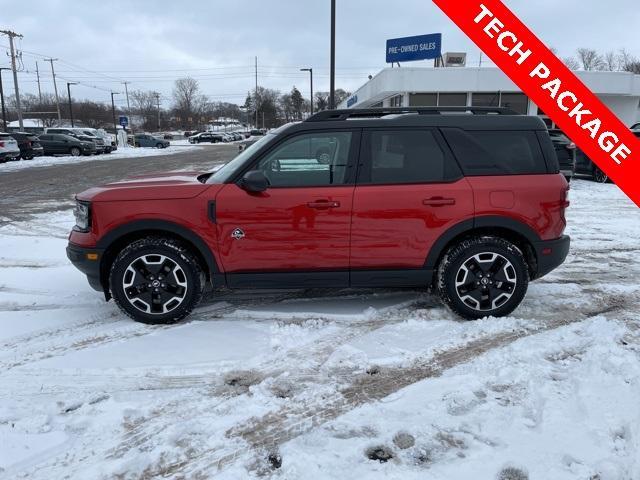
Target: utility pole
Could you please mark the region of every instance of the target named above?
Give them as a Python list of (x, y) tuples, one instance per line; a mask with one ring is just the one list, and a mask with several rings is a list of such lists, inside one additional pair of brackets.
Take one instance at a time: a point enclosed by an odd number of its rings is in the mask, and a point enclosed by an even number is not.
[(8, 36), (9, 40), (10, 48), (11, 62), (13, 74), (15, 96), (16, 98), (16, 106), (18, 118), (19, 126), (19, 131), (23, 133), (24, 129), (20, 100), (18, 82), (17, 78), (16, 57), (14, 45), (14, 37), (22, 38), (22, 35), (8, 30), (0, 30), (0, 33)]
[(257, 130), (258, 126), (258, 107), (257, 103), (258, 93), (258, 58), (256, 55), (255, 60), (255, 93), (254, 97), (255, 119), (255, 127)]
[(58, 120), (58, 126), (61, 126), (61, 115), (59, 99), (56, 80), (53, 62), (59, 60), (57, 59), (51, 58), (46, 60), (50, 62), (51, 66), (52, 75), (53, 79), (54, 89), (56, 101)]
[(314, 111), (313, 101), (313, 69), (311, 68), (303, 68), (299, 70), (302, 71), (308, 71), (310, 74), (310, 115), (313, 115)]
[[(128, 81), (125, 81), (121, 83), (123, 83), (125, 87), (125, 92), (127, 104), (127, 114), (129, 118), (129, 128), (131, 129), (131, 133), (134, 134), (133, 124), (130, 107), (128, 91)], [(134, 143), (135, 145), (135, 140)]]
[(70, 86), (73, 85), (77, 85), (77, 83), (73, 82), (67, 82), (68, 97), (69, 107), (69, 112), (71, 124), (72, 129), (74, 127), (74, 123), (72, 107), (72, 101), (70, 91)]
[(335, 109), (335, 44), (336, 22), (336, 0), (331, 0), (331, 31), (330, 74), (330, 85), (329, 108), (330, 110)]
[[(116, 119), (115, 110), (114, 95), (119, 94), (119, 92), (113, 92), (112, 90), (111, 95), (112, 111), (114, 128), (116, 139), (116, 143), (118, 146), (118, 132)], [(135, 141), (134, 139), (134, 143), (135, 145)]]
[(2, 70), (11, 70), (8, 68), (0, 68), (0, 100), (2, 112), (2, 116), (4, 127), (3, 131), (4, 129), (5, 133), (7, 129), (6, 112), (5, 107), (4, 96), (2, 80)]
[(157, 101), (158, 117), (158, 131), (162, 130), (161, 129), (161, 119), (160, 100), (160, 95), (159, 93), (155, 93), (156, 101)]
[(39, 104), (42, 104), (42, 100), (41, 87), (39, 74), (38, 63), (37, 61), (35, 62), (36, 68), (37, 80), (38, 88), (39, 100)]

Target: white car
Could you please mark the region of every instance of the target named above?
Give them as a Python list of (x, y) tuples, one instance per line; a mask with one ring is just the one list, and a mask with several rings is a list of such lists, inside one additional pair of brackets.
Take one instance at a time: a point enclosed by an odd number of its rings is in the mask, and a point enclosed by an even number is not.
[(17, 141), (10, 135), (6, 133), (0, 132), (0, 163), (5, 162), (11, 160), (15, 160), (19, 159), (20, 155), (20, 150)]

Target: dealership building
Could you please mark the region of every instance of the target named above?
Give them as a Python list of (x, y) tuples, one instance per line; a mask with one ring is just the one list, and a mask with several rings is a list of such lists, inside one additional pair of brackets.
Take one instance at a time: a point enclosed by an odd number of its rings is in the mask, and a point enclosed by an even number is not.
[[(535, 104), (498, 68), (443, 67), (439, 68), (402, 67), (386, 68), (381, 71), (340, 104), (340, 108), (407, 107), (418, 106), (467, 106), (508, 107), (522, 114), (542, 116), (550, 127), (554, 125)], [(575, 74), (628, 126), (640, 121), (640, 75), (624, 72), (575, 71)]]

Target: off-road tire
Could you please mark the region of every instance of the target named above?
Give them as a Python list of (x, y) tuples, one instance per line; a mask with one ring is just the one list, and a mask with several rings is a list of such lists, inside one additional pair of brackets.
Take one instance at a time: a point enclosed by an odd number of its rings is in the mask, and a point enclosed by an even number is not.
[(608, 183), (609, 180), (607, 175), (599, 168), (595, 166), (594, 165), (593, 176), (592, 174), (593, 181), (597, 182), (598, 183)]
[[(463, 318), (471, 320), (482, 318), (489, 316), (500, 317), (508, 315), (517, 308), (526, 295), (529, 281), (529, 273), (527, 263), (521, 250), (515, 245), (500, 237), (485, 236), (468, 238), (453, 246), (446, 252), (438, 267), (436, 280), (438, 293), (444, 303), (455, 313)], [(484, 253), (491, 253), (499, 255), (508, 261), (513, 266), (516, 280), (509, 299), (505, 302), (489, 310), (479, 310), (471, 307), (461, 299), (456, 286), (456, 279), (463, 265), (475, 256)]]
[[(176, 240), (154, 236), (137, 240), (126, 247), (118, 254), (111, 267), (109, 278), (110, 290), (115, 302), (124, 313), (136, 321), (147, 324), (169, 324), (177, 322), (188, 316), (201, 300), (205, 282), (205, 275), (195, 255), (187, 248)], [(128, 298), (123, 285), (124, 276), (129, 266), (137, 259), (145, 255), (160, 255), (168, 258), (180, 267), (186, 279), (186, 294), (179, 305), (166, 313), (145, 313), (134, 305)]]

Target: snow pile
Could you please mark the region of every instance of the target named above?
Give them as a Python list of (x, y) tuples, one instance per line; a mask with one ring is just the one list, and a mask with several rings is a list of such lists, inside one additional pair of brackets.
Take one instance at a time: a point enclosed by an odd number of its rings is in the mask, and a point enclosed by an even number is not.
[(92, 161), (106, 161), (127, 158), (137, 158), (182, 153), (199, 147), (191, 144), (181, 145), (174, 145), (173, 141), (171, 146), (162, 149), (152, 148), (141, 148), (123, 147), (111, 153), (107, 154), (74, 157), (69, 155), (57, 156), (49, 156), (35, 157), (34, 159), (0, 163), (0, 173), (38, 167), (66, 164), (71, 164)]

